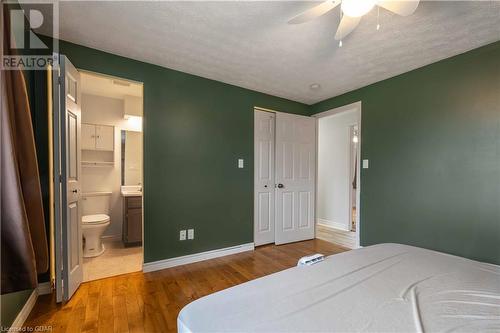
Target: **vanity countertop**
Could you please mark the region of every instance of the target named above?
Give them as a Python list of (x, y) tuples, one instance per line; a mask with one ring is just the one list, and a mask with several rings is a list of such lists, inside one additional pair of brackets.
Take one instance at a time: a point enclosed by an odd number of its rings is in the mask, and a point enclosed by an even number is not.
[(142, 196), (143, 192), (142, 191), (142, 186), (138, 185), (136, 186), (121, 186), (121, 194), (124, 198), (125, 197)]
[(143, 196), (142, 195), (142, 191), (121, 191), (121, 195), (124, 197)]

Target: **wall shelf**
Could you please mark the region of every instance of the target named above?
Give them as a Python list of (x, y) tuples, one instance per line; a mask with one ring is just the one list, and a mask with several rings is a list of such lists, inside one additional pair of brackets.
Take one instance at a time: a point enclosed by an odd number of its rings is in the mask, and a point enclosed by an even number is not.
[(114, 166), (114, 162), (96, 161), (82, 161), (82, 167), (112, 167)]

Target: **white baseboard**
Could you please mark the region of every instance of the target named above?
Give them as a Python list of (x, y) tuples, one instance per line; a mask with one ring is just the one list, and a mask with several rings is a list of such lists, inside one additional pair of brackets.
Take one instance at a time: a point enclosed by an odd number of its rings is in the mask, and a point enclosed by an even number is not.
[(43, 283), (39, 283), (37, 288), (33, 290), (23, 307), (8, 330), (9, 333), (14, 332), (19, 332), (19, 330), (24, 324), (36, 303), (38, 296), (41, 295), (52, 294), (52, 288), (50, 282), (45, 282)]
[(122, 239), (121, 235), (109, 235), (107, 236), (103, 236), (101, 237), (102, 241), (121, 241)]
[(340, 223), (324, 219), (317, 218), (317, 224), (322, 226), (323, 227), (328, 228), (332, 228), (339, 229), (345, 231), (350, 231), (345, 225)]
[(50, 282), (46, 282), (42, 283), (39, 283), (37, 290), (38, 291), (38, 295), (42, 295), (51, 294), (52, 292), (52, 287)]
[(143, 265), (143, 272), (150, 272), (182, 265), (188, 264), (220, 257), (243, 252), (254, 250), (254, 243), (249, 243), (225, 248), (208, 251), (189, 255), (173, 258), (153, 262), (145, 263)]
[(20, 332), (20, 330), (24, 324), (35, 304), (38, 297), (38, 290), (34, 289), (28, 299), (10, 327), (8, 331), (9, 333), (16, 332)]

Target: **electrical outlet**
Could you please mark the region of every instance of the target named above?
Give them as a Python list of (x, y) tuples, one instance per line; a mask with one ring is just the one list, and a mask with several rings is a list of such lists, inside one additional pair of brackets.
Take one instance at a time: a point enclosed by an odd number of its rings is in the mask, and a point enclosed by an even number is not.
[(188, 229), (188, 239), (190, 240), (194, 239), (194, 229)]
[(186, 240), (186, 230), (181, 230), (179, 236), (179, 240), (181, 241)]

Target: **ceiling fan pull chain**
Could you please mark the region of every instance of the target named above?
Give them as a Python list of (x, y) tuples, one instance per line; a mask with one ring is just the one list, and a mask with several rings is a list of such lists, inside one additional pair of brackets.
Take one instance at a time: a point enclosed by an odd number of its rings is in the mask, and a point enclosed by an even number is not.
[[(340, 23), (342, 20), (343, 13), (341, 8), (339, 11), (339, 21)], [(343, 43), (342, 44), (342, 39), (340, 39), (339, 42), (339, 48), (342, 47)], [(338, 28), (341, 32), (341, 27), (339, 22), (339, 24), (339, 28)]]
[(379, 17), (380, 19), (380, 8), (381, 7), (377, 6), (377, 23), (376, 30), (378, 31), (380, 28)]

